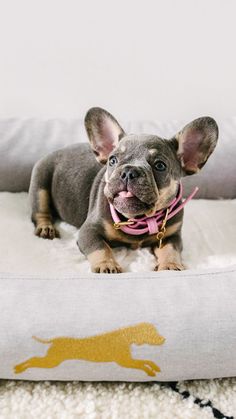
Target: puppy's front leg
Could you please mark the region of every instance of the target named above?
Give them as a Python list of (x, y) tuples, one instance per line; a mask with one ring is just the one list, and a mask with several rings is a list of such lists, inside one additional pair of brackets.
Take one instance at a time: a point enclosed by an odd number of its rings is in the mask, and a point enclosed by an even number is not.
[(160, 249), (158, 245), (153, 247), (153, 252), (157, 259), (157, 265), (154, 271), (167, 270), (184, 270), (185, 268), (182, 262), (181, 258), (182, 244), (182, 240), (179, 234), (170, 237), (163, 241), (162, 247)]
[(99, 273), (121, 273), (122, 269), (115, 259), (112, 251), (110, 247), (103, 238), (96, 227), (96, 225), (92, 225), (86, 221), (80, 229), (78, 240), (77, 244), (82, 253), (86, 256), (90, 263), (92, 272)]

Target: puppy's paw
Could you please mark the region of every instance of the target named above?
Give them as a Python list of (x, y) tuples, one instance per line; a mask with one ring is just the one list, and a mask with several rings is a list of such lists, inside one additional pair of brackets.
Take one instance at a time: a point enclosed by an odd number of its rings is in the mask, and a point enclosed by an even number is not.
[(110, 274), (117, 273), (121, 273), (122, 271), (122, 269), (119, 264), (115, 261), (103, 261), (105, 262), (101, 262), (96, 265), (92, 267), (92, 272), (99, 273), (106, 273)]
[(53, 240), (55, 238), (59, 238), (60, 236), (59, 232), (56, 229), (52, 224), (48, 224), (42, 225), (42, 224), (38, 226), (37, 226), (35, 230), (35, 235), (42, 238), (47, 239)]
[(159, 264), (157, 265), (154, 270), (156, 271), (169, 270), (181, 271), (186, 269), (186, 268), (182, 263), (173, 261), (165, 262), (167, 263)]

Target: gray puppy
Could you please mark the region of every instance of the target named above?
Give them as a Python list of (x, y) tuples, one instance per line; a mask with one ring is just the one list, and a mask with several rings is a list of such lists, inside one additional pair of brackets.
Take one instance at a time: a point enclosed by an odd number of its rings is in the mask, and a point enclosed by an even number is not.
[(91, 108), (85, 118), (85, 124), (90, 142), (67, 147), (52, 153), (39, 161), (33, 169), (30, 188), (30, 197), (32, 208), (32, 220), (35, 225), (35, 234), (41, 238), (53, 239), (59, 235), (52, 221), (57, 217), (79, 228), (78, 246), (90, 262), (92, 271), (99, 273), (115, 273), (123, 271), (113, 256), (111, 247), (125, 245), (135, 249), (141, 246), (150, 246), (157, 259), (156, 270), (180, 270), (184, 269), (181, 259), (182, 242), (181, 237), (181, 228), (183, 220), (183, 210), (181, 204), (180, 180), (183, 176), (196, 173), (203, 167), (216, 145), (218, 137), (218, 128), (216, 122), (210, 117), (198, 118), (186, 126), (174, 137), (168, 140), (152, 135), (127, 135), (113, 116), (102, 108)]

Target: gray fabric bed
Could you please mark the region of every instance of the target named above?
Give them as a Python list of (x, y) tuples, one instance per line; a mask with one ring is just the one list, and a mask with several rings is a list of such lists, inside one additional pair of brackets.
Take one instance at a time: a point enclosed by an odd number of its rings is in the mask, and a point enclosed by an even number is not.
[[(1, 306), (1, 332), (0, 349), (1, 359), (0, 374), (1, 378), (14, 378), (36, 380), (113, 380), (136, 381), (158, 380), (163, 381), (202, 378), (227, 377), (236, 375), (236, 268), (210, 272), (163, 272), (159, 274), (149, 272), (145, 275), (121, 274), (112, 278), (104, 276), (98, 278), (95, 274), (88, 276), (57, 278), (16, 276), (1, 274), (0, 284)], [(44, 343), (32, 338), (33, 335), (48, 342), (54, 339), (54, 343)], [(162, 371), (156, 372), (148, 362), (152, 362)], [(74, 342), (65, 342), (68, 337), (75, 338)], [(156, 330), (156, 335), (149, 329), (149, 324)], [(165, 340), (157, 341), (160, 334)], [(55, 343), (57, 338), (64, 338), (59, 342)]]
[[(224, 269), (198, 270), (189, 270), (182, 272), (165, 272), (127, 273), (111, 276), (91, 274), (64, 275), (26, 275), (22, 272), (12, 274), (4, 272), (0, 273), (0, 328), (1, 332), (0, 347), (0, 378), (14, 378), (36, 380), (113, 380), (136, 381), (158, 380), (162, 381), (236, 376), (236, 267), (231, 266)], [(0, 121), (0, 190), (14, 192), (27, 191), (32, 167), (37, 159), (50, 151), (78, 141), (85, 141), (86, 137), (80, 121), (58, 120), (27, 120), (23, 121), (13, 119)], [(185, 190), (188, 194), (196, 182), (200, 188), (199, 198), (236, 198), (236, 172), (235, 168), (236, 154), (236, 118), (219, 122), (220, 130), (219, 146), (201, 175), (186, 179)], [(167, 124), (149, 123), (125, 124), (129, 132), (150, 132), (168, 136), (176, 132), (183, 122)]]

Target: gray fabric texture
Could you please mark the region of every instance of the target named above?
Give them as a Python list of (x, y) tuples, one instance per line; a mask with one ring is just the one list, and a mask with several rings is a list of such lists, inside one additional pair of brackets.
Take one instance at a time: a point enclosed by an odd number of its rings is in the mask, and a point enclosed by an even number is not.
[[(156, 278), (156, 273), (138, 274), (123, 274), (110, 276), (82, 275), (78, 277), (51, 278), (47, 277), (36, 278), (6, 274), (0, 274), (1, 315), (0, 326), (1, 331), (0, 350), (2, 361), (0, 365), (0, 377), (10, 379), (46, 380), (131, 381), (165, 381), (236, 376), (236, 307), (235, 303), (236, 285), (236, 266), (229, 269), (210, 271), (160, 272)], [(114, 362), (92, 362), (83, 358), (83, 352), (78, 353), (78, 359), (66, 359), (59, 365), (50, 368), (34, 366), (19, 374), (14, 373), (13, 367), (33, 357), (44, 358), (50, 345), (32, 339), (33, 334), (42, 339), (52, 339), (58, 337), (85, 338), (131, 326), (144, 322), (151, 323), (165, 339), (164, 343), (158, 346), (147, 344), (129, 345), (133, 359), (153, 361), (162, 370), (152, 378), (141, 369), (121, 366)], [(124, 350), (118, 338), (113, 344), (109, 343), (110, 353), (114, 355), (114, 348), (120, 348), (120, 354)], [(101, 347), (95, 341), (94, 351)], [(62, 344), (61, 351), (65, 349)]]
[[(83, 125), (82, 120), (57, 119), (49, 120), (30, 119), (26, 120), (10, 119), (0, 120), (0, 191), (9, 191), (14, 192), (27, 191), (29, 186), (31, 172), (34, 164), (38, 159), (52, 151), (77, 142), (88, 141)], [(190, 193), (194, 186), (198, 185), (200, 188), (196, 198), (214, 199), (219, 198), (231, 199), (236, 197), (236, 170), (235, 166), (236, 158), (236, 118), (230, 118), (218, 122), (220, 131), (219, 142), (215, 151), (200, 174), (184, 178), (185, 194)], [(169, 123), (163, 123), (155, 121), (151, 122), (139, 121), (141, 122), (131, 122), (122, 124), (128, 133), (145, 133), (156, 134), (168, 138), (180, 130), (188, 121), (173, 121)]]

